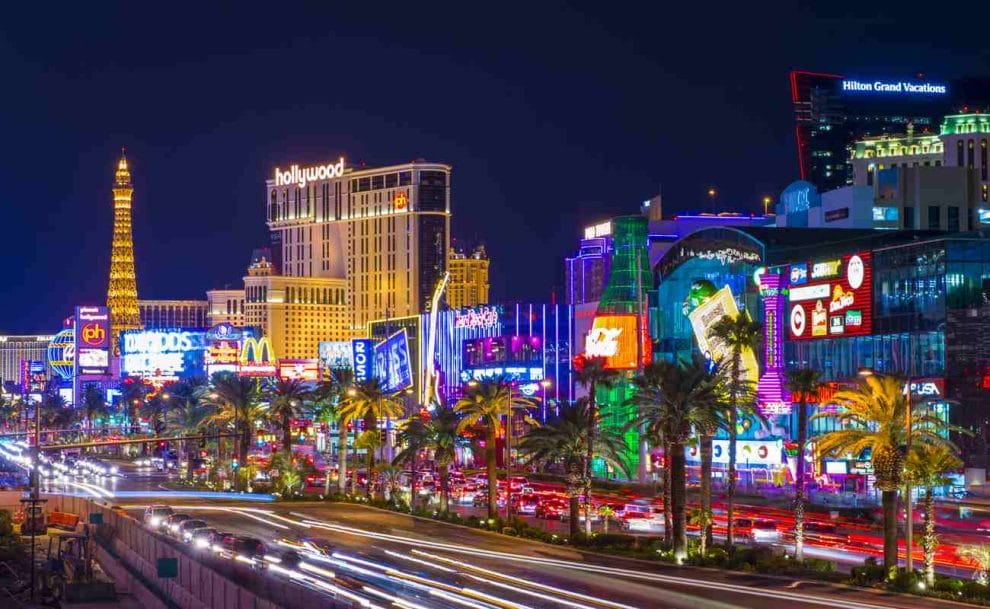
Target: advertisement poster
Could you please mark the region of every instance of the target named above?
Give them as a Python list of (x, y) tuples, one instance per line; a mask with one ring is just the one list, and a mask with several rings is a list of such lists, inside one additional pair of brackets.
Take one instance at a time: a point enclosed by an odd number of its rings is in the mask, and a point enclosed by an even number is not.
[(78, 373), (82, 375), (106, 375), (109, 371), (110, 343), (110, 330), (109, 309), (104, 306), (80, 306), (76, 308), (75, 321), (75, 354)]
[(637, 369), (637, 357), (641, 355), (644, 363), (649, 361), (652, 352), (648, 344), (637, 346), (637, 317), (634, 313), (625, 315), (601, 315), (594, 318), (592, 329), (588, 332), (585, 342), (585, 356), (590, 357), (600, 357), (605, 358), (605, 368), (610, 369)]
[[(741, 313), (735, 301), (730, 287), (727, 285), (704, 300), (687, 314), (692, 327), (699, 349), (704, 356), (714, 362), (726, 365), (731, 357), (731, 351), (724, 342), (712, 335), (711, 329), (713, 325), (725, 316), (735, 318)], [(741, 355), (741, 378), (752, 382), (754, 387), (759, 377), (759, 370), (756, 358), (752, 349), (744, 349)]]
[(136, 378), (158, 380), (164, 382), (204, 375), (204, 356), (206, 349), (205, 333), (201, 331), (142, 330), (123, 332), (121, 342), (121, 370), (124, 375)]
[(376, 345), (374, 349), (375, 355), (375, 375), (385, 392), (394, 393), (412, 387), (413, 383), (412, 369), (409, 355), (408, 338), (406, 330), (402, 329)]
[(788, 334), (791, 340), (809, 340), (834, 337), (871, 335), (872, 331), (872, 278), (870, 254), (865, 252), (853, 255), (792, 264), (789, 271), (790, 286), (788, 294)]

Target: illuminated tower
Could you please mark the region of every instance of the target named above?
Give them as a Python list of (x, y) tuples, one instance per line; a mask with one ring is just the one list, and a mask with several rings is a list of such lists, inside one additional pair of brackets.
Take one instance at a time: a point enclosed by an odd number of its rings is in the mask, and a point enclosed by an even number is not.
[(142, 328), (139, 313), (132, 232), (131, 207), (133, 190), (126, 158), (122, 148), (122, 155), (118, 163), (113, 191), (114, 207), (114, 218), (109, 282), (107, 296), (107, 306), (110, 310), (111, 326), (111, 341), (115, 355), (119, 352), (119, 334), (124, 330)]

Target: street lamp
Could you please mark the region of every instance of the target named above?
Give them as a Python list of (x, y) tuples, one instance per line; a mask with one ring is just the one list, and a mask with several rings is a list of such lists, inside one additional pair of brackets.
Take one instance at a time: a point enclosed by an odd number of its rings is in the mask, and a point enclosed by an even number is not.
[(770, 196), (764, 196), (762, 201), (763, 201), (764, 216), (768, 215), (768, 209), (770, 204), (772, 200)]
[[(909, 573), (913, 571), (913, 521), (912, 488), (909, 477), (905, 475), (904, 488), (904, 500), (906, 512), (905, 542), (906, 552), (905, 569)], [(906, 444), (905, 456), (910, 454), (912, 442), (913, 409), (912, 404), (912, 379), (908, 375), (906, 385), (906, 401), (905, 416)], [(858, 374), (863, 378), (875, 375), (872, 369), (862, 368)]]

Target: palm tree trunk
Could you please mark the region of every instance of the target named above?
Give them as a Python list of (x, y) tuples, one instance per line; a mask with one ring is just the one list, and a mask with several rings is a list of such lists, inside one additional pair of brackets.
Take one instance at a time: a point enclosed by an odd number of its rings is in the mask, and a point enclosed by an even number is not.
[(804, 454), (807, 437), (807, 403), (803, 391), (798, 407), (797, 461), (796, 468), (795, 495), (795, 558), (799, 561), (803, 560), (804, 530), (804, 493), (805, 463)]
[(935, 583), (935, 574), (934, 563), (937, 540), (935, 528), (935, 505), (934, 501), (933, 490), (931, 486), (926, 486), (924, 502), (925, 520), (925, 532), (923, 541), (924, 549), (924, 574), (926, 585), (931, 589)]
[[(366, 447), (366, 460), (367, 476), (366, 495), (369, 500), (372, 496), (372, 490), (375, 477), (374, 471), (376, 454), (375, 453), (378, 443), (376, 441), (373, 446)], [(377, 423), (375, 414), (372, 412), (365, 416), (365, 434), (377, 433)]]
[(588, 425), (584, 485), (585, 524), (584, 531), (586, 536), (590, 537), (592, 532), (591, 513), (592, 467), (594, 455), (595, 439), (597, 428), (597, 422), (596, 383), (592, 382), (589, 386), (588, 411)]
[(441, 490), (441, 510), (445, 513), (449, 512), (449, 465), (446, 463), (442, 463), (439, 467)]
[(412, 474), (410, 488), (411, 494), (409, 503), (410, 511), (414, 511), (415, 509), (417, 497), (417, 456), (416, 451), (412, 452), (410, 465)]
[(291, 449), (292, 445), (291, 424), (291, 420), (286, 416), (282, 422), (282, 441), (283, 449), (286, 455), (291, 458), (292, 453)]
[(727, 497), (727, 514), (726, 545), (730, 552), (734, 549), (734, 498), (736, 487), (736, 459), (738, 412), (737, 401), (739, 380), (740, 355), (738, 349), (734, 349), (732, 361), (732, 379), (730, 385), (730, 403), (728, 441), (728, 460), (726, 493)]
[(884, 554), (883, 563), (885, 571), (888, 575), (897, 570), (898, 562), (897, 527), (896, 504), (897, 506), (897, 490), (883, 490), (881, 494), (883, 518), (884, 546)]
[(710, 434), (702, 433), (699, 440), (699, 449), (701, 465), (700, 472), (701, 510), (709, 516), (708, 521), (704, 521), (700, 534), (702, 539), (702, 547), (713, 544), (711, 519), (712, 507), (712, 483), (713, 439)]
[(569, 527), (571, 536), (576, 536), (580, 534), (579, 516), (580, 510), (580, 503), (579, 494), (572, 492), (569, 497), (569, 504), (570, 520)]
[(671, 496), (672, 523), (673, 529), (673, 544), (675, 561), (680, 564), (687, 555), (686, 516), (686, 486), (685, 457), (683, 444), (677, 440), (669, 443), (671, 450), (670, 460)]
[(494, 422), (489, 422), (486, 432), (486, 439), (485, 454), (488, 483), (488, 518), (493, 521), (497, 516), (497, 488), (496, 465), (496, 438)]
[(342, 494), (346, 494), (347, 482), (347, 464), (348, 442), (348, 434), (346, 422), (341, 419), (338, 423), (338, 491)]
[(665, 438), (662, 442), (664, 453), (665, 466), (663, 472), (663, 486), (662, 501), (664, 517), (664, 542), (669, 545), (672, 543), (673, 529), (673, 525), (671, 503), (671, 490), (672, 486), (671, 467), (671, 450), (669, 442), (668, 443)]
[(193, 469), (193, 457), (189, 445), (190, 444), (188, 440), (183, 440), (181, 443), (181, 449), (182, 453), (186, 455), (187, 460), (187, 464), (186, 473), (185, 477), (187, 481), (192, 479)]

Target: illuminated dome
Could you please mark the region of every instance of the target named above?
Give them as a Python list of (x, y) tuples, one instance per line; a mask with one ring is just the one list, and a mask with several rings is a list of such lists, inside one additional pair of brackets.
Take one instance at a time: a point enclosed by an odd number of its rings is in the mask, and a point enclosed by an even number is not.
[(74, 371), (74, 329), (64, 329), (55, 335), (47, 347), (46, 354), (48, 363), (54, 372), (62, 379), (71, 379)]

